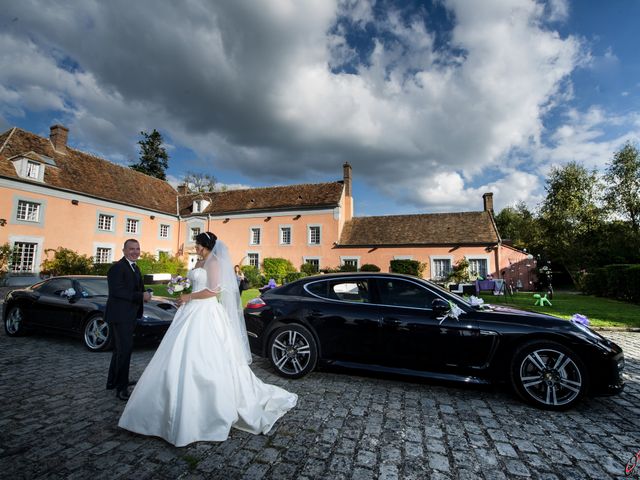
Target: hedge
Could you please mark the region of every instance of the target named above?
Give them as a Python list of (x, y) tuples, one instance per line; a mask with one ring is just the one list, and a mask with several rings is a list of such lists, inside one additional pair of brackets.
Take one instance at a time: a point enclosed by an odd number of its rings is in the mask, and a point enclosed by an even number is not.
[(582, 292), (588, 294), (616, 299), (631, 302), (640, 303), (640, 265), (636, 264), (617, 264), (595, 269), (583, 275), (579, 285)]
[(425, 269), (427, 265), (416, 260), (409, 260), (405, 259), (403, 260), (391, 260), (390, 265), (390, 272), (403, 274), (414, 275), (412, 276), (422, 277)]

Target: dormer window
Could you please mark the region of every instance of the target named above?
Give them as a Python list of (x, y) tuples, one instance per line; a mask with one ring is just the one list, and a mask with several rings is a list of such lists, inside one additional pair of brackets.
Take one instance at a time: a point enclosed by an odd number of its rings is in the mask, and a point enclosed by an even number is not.
[(210, 202), (206, 200), (202, 199), (198, 199), (193, 201), (192, 212), (195, 213), (201, 213), (206, 209)]
[(40, 172), (41, 165), (38, 163), (30, 161), (28, 161), (27, 164), (27, 171), (26, 173), (27, 177), (33, 179), (38, 180), (40, 176), (39, 174)]
[(18, 176), (22, 178), (34, 181), (44, 182), (44, 173), (46, 166), (56, 167), (55, 161), (52, 159), (43, 155), (37, 154), (33, 151), (10, 158)]

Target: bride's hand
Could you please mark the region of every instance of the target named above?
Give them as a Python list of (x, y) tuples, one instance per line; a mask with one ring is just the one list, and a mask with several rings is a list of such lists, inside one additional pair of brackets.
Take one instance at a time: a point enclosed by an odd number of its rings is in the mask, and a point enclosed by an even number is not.
[(189, 301), (191, 300), (191, 294), (183, 294), (182, 296), (181, 294), (177, 301), (178, 305), (181, 306), (185, 304)]

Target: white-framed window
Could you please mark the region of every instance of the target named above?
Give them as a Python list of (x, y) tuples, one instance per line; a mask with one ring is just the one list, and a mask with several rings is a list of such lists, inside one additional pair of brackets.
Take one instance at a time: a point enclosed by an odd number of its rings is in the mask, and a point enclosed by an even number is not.
[(259, 227), (251, 227), (250, 230), (250, 239), (249, 244), (252, 245), (260, 245), (261, 241), (261, 228)]
[(247, 254), (248, 262), (248, 264), (257, 268), (260, 268), (260, 258), (259, 253), (251, 252)]
[(38, 243), (26, 242), (15, 242), (10, 269), (13, 273), (35, 272)]
[(138, 234), (139, 232), (139, 220), (130, 218), (126, 218), (126, 226), (125, 230), (127, 234)]
[(315, 271), (318, 272), (320, 268), (320, 258), (316, 257), (303, 257), (303, 260), (305, 264), (309, 264), (314, 266)]
[(196, 237), (201, 233), (201, 228), (199, 227), (192, 227), (190, 230), (190, 236), (191, 242), (195, 242)]
[(467, 257), (469, 264), (469, 273), (472, 278), (475, 277), (475, 278), (479, 277), (486, 278), (489, 271), (489, 261), (487, 257), (482, 256), (478, 257)]
[(317, 225), (312, 225), (308, 226), (308, 244), (311, 245), (320, 245), (321, 241), (321, 226)]
[(96, 249), (95, 260), (96, 263), (111, 263), (112, 259), (112, 250), (111, 248), (103, 247), (97, 247)]
[(435, 257), (431, 257), (431, 280), (441, 281), (446, 279), (452, 270), (452, 261), (451, 257)]
[(170, 229), (170, 225), (166, 224), (162, 224), (160, 225), (159, 234), (160, 238), (167, 239), (169, 238)]
[(341, 265), (348, 265), (355, 268), (357, 271), (360, 267), (360, 257), (353, 257), (341, 256), (340, 259)]
[(206, 209), (210, 202), (204, 199), (196, 199), (198, 200), (194, 200), (192, 207), (192, 212), (195, 213), (201, 213)]
[(113, 231), (114, 217), (114, 216), (106, 214), (99, 214), (98, 219), (98, 230), (107, 231)]
[(22, 200), (19, 200), (17, 207), (16, 218), (19, 220), (31, 222), (40, 222), (40, 205), (39, 203)]
[(40, 164), (36, 162), (28, 161), (27, 164), (27, 177), (29, 178), (38, 180), (40, 177), (40, 170), (41, 166)]
[(279, 241), (280, 245), (291, 245), (292, 241), (292, 231), (291, 226), (280, 226), (280, 230)]

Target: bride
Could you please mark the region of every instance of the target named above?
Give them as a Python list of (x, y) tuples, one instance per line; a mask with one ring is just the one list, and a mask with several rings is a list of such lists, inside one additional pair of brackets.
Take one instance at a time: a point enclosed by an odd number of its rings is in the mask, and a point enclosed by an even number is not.
[(184, 446), (197, 441), (225, 441), (232, 427), (255, 434), (267, 433), (277, 420), (297, 404), (297, 395), (276, 386), (264, 383), (255, 376), (249, 367), (251, 358), (236, 278), (227, 248), (214, 234), (207, 232), (196, 236), (196, 250), (202, 259), (189, 273), (194, 293), (182, 295), (178, 301), (180, 306), (169, 329), (135, 387), (118, 424), (122, 428), (141, 434), (161, 437), (175, 446)]

